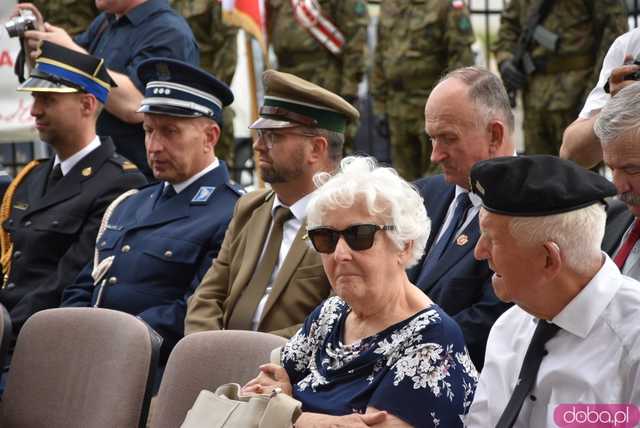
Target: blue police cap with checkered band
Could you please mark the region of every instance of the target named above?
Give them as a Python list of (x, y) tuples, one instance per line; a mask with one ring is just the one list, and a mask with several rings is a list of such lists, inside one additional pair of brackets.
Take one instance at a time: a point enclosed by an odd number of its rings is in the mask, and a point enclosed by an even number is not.
[(145, 93), (138, 112), (167, 115), (181, 117), (210, 117), (222, 126), (222, 108), (232, 103), (234, 99), (233, 94), (228, 86), (209, 73), (190, 64), (177, 60), (166, 58), (152, 58), (141, 63), (137, 71), (138, 76), (145, 85)]

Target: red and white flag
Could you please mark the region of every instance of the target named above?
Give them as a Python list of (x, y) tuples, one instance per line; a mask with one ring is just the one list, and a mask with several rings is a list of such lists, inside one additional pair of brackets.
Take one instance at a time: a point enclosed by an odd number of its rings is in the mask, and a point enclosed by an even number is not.
[(266, 28), (264, 2), (263, 0), (222, 0), (223, 12), (223, 20), (229, 24), (240, 27), (253, 36), (259, 43), (265, 55), (267, 51), (266, 46)]

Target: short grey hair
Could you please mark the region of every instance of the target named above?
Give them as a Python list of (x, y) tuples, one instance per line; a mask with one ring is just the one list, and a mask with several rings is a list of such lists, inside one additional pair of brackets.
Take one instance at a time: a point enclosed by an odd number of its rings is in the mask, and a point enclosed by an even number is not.
[(607, 144), (630, 132), (636, 137), (640, 137), (640, 82), (629, 85), (624, 88), (608, 101), (600, 113), (598, 118), (594, 124), (594, 132), (600, 140), (603, 145)]
[(399, 250), (403, 250), (408, 242), (413, 242), (411, 257), (405, 268), (415, 265), (422, 256), (430, 231), (430, 223), (422, 198), (414, 187), (399, 176), (393, 168), (379, 167), (373, 157), (349, 156), (341, 161), (339, 170), (333, 175), (326, 172), (320, 172), (313, 177), (318, 188), (313, 194), (307, 208), (307, 222), (309, 228), (323, 225), (323, 219), (328, 211), (341, 208), (348, 209), (360, 200), (364, 201), (371, 216), (381, 216), (387, 224), (395, 225), (394, 230), (385, 231)]
[(604, 234), (606, 219), (606, 212), (602, 203), (596, 203), (584, 208), (564, 213), (539, 217), (513, 217), (510, 222), (510, 234), (523, 245), (532, 245), (550, 241), (555, 242), (559, 247), (565, 263), (568, 268), (579, 274), (588, 274), (593, 265), (590, 263), (595, 259), (600, 260), (601, 244)]
[(440, 79), (440, 82), (449, 79), (457, 79), (463, 82), (469, 87), (468, 92), (469, 99), (474, 103), (476, 111), (483, 118), (484, 123), (478, 124), (483, 127), (493, 120), (501, 120), (506, 126), (509, 134), (513, 133), (515, 126), (515, 121), (507, 92), (501, 80), (494, 74), (488, 70), (481, 68), (480, 67), (465, 67), (454, 70), (448, 73)]

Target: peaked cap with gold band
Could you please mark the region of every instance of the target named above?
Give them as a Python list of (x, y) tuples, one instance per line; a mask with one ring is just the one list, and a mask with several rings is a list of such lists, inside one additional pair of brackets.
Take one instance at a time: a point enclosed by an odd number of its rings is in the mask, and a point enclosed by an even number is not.
[(116, 86), (108, 73), (103, 59), (69, 49), (59, 45), (44, 41), (41, 48), (41, 54), (36, 60), (36, 64), (28, 79), (17, 88), (18, 91), (33, 92), (43, 92), (66, 93), (84, 92), (92, 94), (102, 103), (106, 103), (110, 89)]
[(141, 63), (137, 70), (139, 78), (145, 85), (145, 93), (138, 112), (183, 117), (210, 117), (222, 126), (222, 109), (232, 103), (234, 99), (233, 93), (227, 85), (209, 73), (190, 64), (178, 60), (166, 58), (151, 58)]
[(341, 133), (345, 131), (347, 122), (356, 122), (359, 118), (359, 113), (354, 107), (341, 97), (319, 86), (293, 75), (273, 70), (268, 70), (263, 73), (263, 79), (265, 90), (264, 103), (260, 110), (260, 117), (249, 128), (254, 129), (272, 129), (302, 126), (313, 128), (320, 128)]

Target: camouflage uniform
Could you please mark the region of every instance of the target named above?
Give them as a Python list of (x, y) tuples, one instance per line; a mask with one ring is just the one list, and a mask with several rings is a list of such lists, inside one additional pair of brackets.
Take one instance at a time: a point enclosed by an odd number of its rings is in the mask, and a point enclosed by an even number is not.
[(431, 148), (424, 131), (424, 106), (431, 90), (445, 72), (464, 66), (473, 65), (474, 61), (471, 46), (475, 39), (466, 5), (460, 0), (405, 0), (401, 1), (385, 1), (381, 3), (377, 45), (371, 87), (375, 114), (388, 118), (393, 165), (406, 180), (413, 180), (432, 170), (429, 159)]
[[(218, 0), (170, 0), (171, 6), (187, 20), (197, 40), (200, 50), (200, 66), (213, 74), (221, 80), (230, 85), (235, 71), (237, 59), (237, 48), (236, 44), (237, 28), (223, 23), (222, 18), (222, 6)], [(232, 166), (235, 144), (233, 126), (234, 113), (231, 107), (226, 107), (223, 112), (223, 124), (221, 137), (215, 149), (217, 156)]]
[[(542, 26), (560, 37), (556, 53), (549, 51), (534, 40), (528, 50), (538, 69), (529, 76), (523, 94), (525, 151), (529, 154), (558, 154), (564, 130), (577, 116), (580, 108), (590, 90), (596, 83), (601, 65), (608, 48), (617, 36), (627, 31), (627, 17), (624, 3), (618, 0), (555, 0)], [(498, 65), (512, 57), (521, 31), (525, 28), (530, 9), (538, 0), (512, 0), (503, 11), (497, 40), (494, 49)]]
[[(366, 52), (367, 30), (369, 20), (366, 2), (362, 0), (317, 0), (323, 15), (340, 30), (345, 40), (341, 53), (337, 57), (321, 44), (296, 20), (290, 0), (266, 0), (269, 41), (273, 48), (278, 60), (278, 70), (296, 75), (340, 95), (352, 103), (356, 100), (358, 93), (358, 84), (362, 81), (366, 67)], [(353, 124), (346, 131), (347, 145), (354, 138), (357, 125)]]
[(86, 30), (90, 24), (99, 13), (95, 5), (95, 0), (33, 0), (32, 2), (42, 14), (45, 20), (53, 25), (62, 27), (72, 36), (80, 33)]

